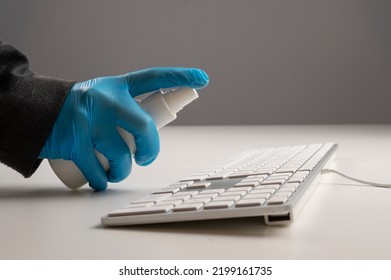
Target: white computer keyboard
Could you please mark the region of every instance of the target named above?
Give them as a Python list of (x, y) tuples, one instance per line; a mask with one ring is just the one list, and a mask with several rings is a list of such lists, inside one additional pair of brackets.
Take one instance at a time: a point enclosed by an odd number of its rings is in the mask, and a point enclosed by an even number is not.
[(333, 143), (327, 143), (245, 151), (217, 165), (210, 167), (154, 192), (118, 209), (112, 211), (102, 218), (102, 225), (113, 226), (184, 221), (257, 216), (263, 216), (267, 224), (286, 224), (291, 222), (298, 213), (316, 186), (322, 168), (330, 158), (338, 146)]

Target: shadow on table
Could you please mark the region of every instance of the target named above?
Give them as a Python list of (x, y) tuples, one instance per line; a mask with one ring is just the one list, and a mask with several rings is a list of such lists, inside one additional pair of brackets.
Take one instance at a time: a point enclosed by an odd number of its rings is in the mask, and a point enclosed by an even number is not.
[(0, 200), (9, 200), (16, 199), (14, 200), (25, 199), (34, 199), (57, 198), (62, 199), (60, 198), (82, 197), (91, 197), (120, 195), (122, 192), (129, 194), (129, 190), (109, 189), (105, 191), (101, 192), (94, 191), (90, 188), (81, 188), (77, 190), (71, 190), (67, 188), (63, 187), (46, 185), (47, 186), (38, 185), (20, 186), (17, 185), (13, 186), (0, 186)]

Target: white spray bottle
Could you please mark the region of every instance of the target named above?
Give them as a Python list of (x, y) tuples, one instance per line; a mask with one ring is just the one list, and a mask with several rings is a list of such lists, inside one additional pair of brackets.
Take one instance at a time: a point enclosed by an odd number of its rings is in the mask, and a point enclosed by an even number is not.
[[(164, 93), (162, 90), (155, 92), (139, 102), (139, 104), (153, 119), (157, 127), (160, 128), (176, 119), (177, 115), (175, 114), (198, 97), (197, 93), (194, 89), (187, 87), (181, 87)], [(81, 172), (73, 162), (69, 160), (49, 160), (49, 163), (54, 172), (63, 183), (68, 187), (72, 189), (76, 189), (87, 183), (87, 181)], [(127, 144), (133, 156), (136, 149), (133, 136), (122, 128), (117, 127), (118, 132)], [(109, 164), (107, 159), (103, 155), (96, 151), (95, 152), (98, 159), (106, 171), (109, 169)]]

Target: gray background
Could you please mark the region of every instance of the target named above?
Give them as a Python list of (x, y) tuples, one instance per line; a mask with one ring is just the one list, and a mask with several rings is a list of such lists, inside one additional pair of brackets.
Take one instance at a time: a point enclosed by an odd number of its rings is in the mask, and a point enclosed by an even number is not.
[(264, 124), (333, 123), (391, 123), (390, 111), (391, 89), (391, 1), (313, 1), (277, 1), (243, 0), (239, 1), (217, 0), (208, 1), (194, 0), (63, 1), (30, 1), (0, 0), (0, 39), (14, 45), (29, 56), (33, 70), (38, 73), (69, 79), (80, 80), (106, 75), (118, 74), (152, 66), (173, 66), (200, 67), (207, 71), (211, 79), (210, 86), (200, 92), (202, 98), (182, 112), (175, 124)]

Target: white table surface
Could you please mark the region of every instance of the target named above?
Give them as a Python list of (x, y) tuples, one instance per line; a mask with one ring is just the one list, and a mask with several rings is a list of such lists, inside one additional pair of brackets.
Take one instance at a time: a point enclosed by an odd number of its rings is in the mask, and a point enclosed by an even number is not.
[[(45, 161), (31, 179), (26, 179), (4, 165), (0, 165), (0, 210), (1, 216), (0, 259), (391, 259), (391, 189), (367, 187), (344, 179), (336, 175), (325, 175), (321, 182), (295, 222), (289, 226), (266, 226), (261, 218), (249, 218), (147, 225), (118, 228), (105, 228), (100, 225), (100, 217), (112, 210), (203, 168), (218, 162), (239, 151), (247, 149), (311, 143), (338, 142), (337, 160), (382, 162), (391, 158), (391, 125), (357, 125), (325, 126), (254, 126), (166, 127), (161, 130), (161, 154), (155, 163), (148, 167), (134, 167), (131, 177), (118, 184), (111, 184), (106, 192), (95, 192), (85, 186), (78, 191), (70, 191), (57, 179)], [(391, 170), (387, 173), (387, 166), (383, 166), (385, 179), (391, 181)]]

